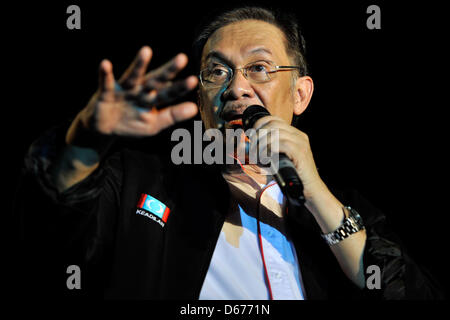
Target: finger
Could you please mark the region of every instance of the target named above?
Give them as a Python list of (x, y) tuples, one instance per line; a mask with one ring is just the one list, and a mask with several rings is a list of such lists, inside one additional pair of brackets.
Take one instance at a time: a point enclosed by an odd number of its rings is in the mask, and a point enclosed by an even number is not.
[(278, 124), (278, 126), (283, 126), (283, 124), (286, 124), (282, 119), (275, 116), (264, 116), (256, 121), (254, 124), (254, 128), (257, 130), (261, 129), (261, 128), (265, 127), (270, 124), (271, 125)]
[(287, 143), (295, 145), (300, 149), (305, 149), (305, 150), (309, 148), (309, 141), (307, 135), (300, 131), (294, 132), (288, 128), (272, 128), (268, 130), (263, 128), (257, 131), (256, 136), (258, 148), (268, 146), (270, 147), (269, 152), (282, 152), (281, 148), (284, 143)]
[(280, 133), (283, 129), (281, 130), (277, 128), (265, 129), (264, 128), (257, 131), (253, 132), (250, 138), (251, 142), (250, 146), (250, 150), (251, 154), (261, 156), (263, 151), (265, 151), (264, 155), (270, 155), (273, 153), (278, 153), (279, 151), (278, 146), (279, 148), (280, 135), (286, 134), (286, 131)]
[(155, 108), (150, 111), (146, 112), (142, 112), (140, 115), (141, 119), (148, 124), (152, 134), (154, 134), (168, 127), (173, 125), (178, 122), (186, 120), (196, 115), (198, 111), (198, 108), (196, 104), (192, 102), (185, 102), (159, 110)]
[(135, 59), (124, 73), (120, 79), (119, 82), (125, 90), (129, 90), (134, 88), (143, 83), (143, 77), (145, 73), (152, 56), (152, 51), (150, 47), (144, 45), (141, 49)]
[(257, 150), (259, 158), (273, 158), (273, 157), (283, 153), (284, 154), (293, 161), (296, 159), (292, 155), (297, 151), (301, 149), (294, 141), (287, 139), (281, 139), (277, 144), (275, 149), (273, 144), (267, 143), (259, 145)]
[(277, 129), (285, 131), (289, 134), (296, 135), (296, 136), (300, 135), (303, 138), (307, 138), (307, 135), (303, 132), (289, 124), (280, 118), (272, 116), (268, 116), (262, 118), (255, 122), (255, 127), (257, 131), (264, 129), (269, 130), (273, 129)]
[(261, 142), (270, 141), (275, 141), (275, 139), (278, 139), (286, 135), (292, 135), (292, 131), (291, 133), (287, 128), (275, 126), (262, 126), (264, 127), (257, 129), (259, 130), (251, 129), (249, 132), (249, 138), (252, 144), (263, 143)]
[(101, 61), (99, 69), (99, 87), (100, 93), (109, 92), (114, 91), (115, 81), (112, 69), (112, 64), (109, 60), (105, 59)]
[(171, 60), (162, 66), (146, 75), (145, 77), (143, 89), (147, 91), (154, 89), (158, 89), (166, 82), (173, 79), (188, 63), (188, 59), (186, 55), (182, 53), (180, 53)]
[(185, 95), (190, 91), (196, 88), (198, 84), (198, 80), (196, 76), (191, 76), (183, 80), (178, 81), (172, 84), (172, 83), (165, 88), (158, 91), (155, 96), (154, 91), (149, 94), (146, 100), (149, 105), (158, 106), (166, 105)]

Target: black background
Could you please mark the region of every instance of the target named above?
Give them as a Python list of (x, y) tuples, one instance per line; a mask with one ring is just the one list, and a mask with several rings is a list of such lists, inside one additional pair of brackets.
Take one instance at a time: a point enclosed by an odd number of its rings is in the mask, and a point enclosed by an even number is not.
[[(419, 4), (403, 1), (352, 1), (343, 2), (319, 1), (276, 1), (276, 5), (297, 14), (306, 39), (308, 63), (316, 87), (311, 104), (301, 118), (299, 128), (309, 135), (313, 152), (322, 177), (326, 183), (338, 187), (354, 187), (388, 216), (388, 220), (406, 245), (411, 255), (421, 264), (430, 270), (444, 286), (448, 287), (446, 258), (448, 254), (448, 203), (446, 139), (447, 77), (444, 67), (447, 58), (443, 52), (446, 40), (444, 10), (437, 1)], [(101, 1), (61, 1), (57, 3), (17, 3), (3, 8), (3, 62), (7, 87), (3, 87), (2, 126), (4, 173), (6, 216), (11, 219), (12, 201), (24, 155), (31, 142), (48, 128), (75, 116), (96, 89), (98, 64), (105, 57), (112, 61), (116, 76), (120, 76), (142, 45), (150, 45), (155, 53), (150, 68), (158, 66), (179, 52), (190, 54), (195, 27), (201, 18), (225, 4), (217, 1), (206, 2), (186, 1), (179, 3), (150, 1), (142, 2), (126, 0), (120, 3)], [(66, 26), (66, 7), (75, 3), (81, 7), (81, 30), (68, 30)], [(366, 26), (366, 7), (375, 3), (381, 7), (381, 30), (369, 30)], [(8, 218), (2, 228), (7, 236), (6, 252), (14, 248), (14, 229)], [(30, 203), (29, 208), (37, 214), (45, 214)], [(193, 73), (195, 69), (191, 65), (182, 75)], [(19, 194), (20, 201), (26, 201), (26, 194)], [(226, 5), (241, 2), (227, 0)], [(188, 99), (196, 99), (193, 93)]]

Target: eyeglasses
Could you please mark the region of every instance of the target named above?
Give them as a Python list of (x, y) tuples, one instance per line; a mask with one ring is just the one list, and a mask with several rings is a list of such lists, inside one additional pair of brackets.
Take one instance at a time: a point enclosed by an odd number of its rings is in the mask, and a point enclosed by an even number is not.
[(278, 71), (290, 71), (293, 69), (298, 69), (302, 73), (303, 68), (296, 66), (276, 66), (273, 62), (265, 61), (256, 61), (246, 65), (242, 68), (233, 69), (219, 63), (215, 63), (211, 66), (201, 71), (199, 76), (202, 86), (208, 89), (211, 88), (217, 88), (229, 83), (233, 79), (234, 71), (241, 71), (245, 78), (255, 83), (262, 83), (270, 81), (275, 78)]

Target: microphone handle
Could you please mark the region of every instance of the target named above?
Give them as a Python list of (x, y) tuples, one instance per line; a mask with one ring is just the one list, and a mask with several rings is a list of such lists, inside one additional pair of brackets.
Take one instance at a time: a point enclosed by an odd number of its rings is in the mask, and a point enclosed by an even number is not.
[(271, 162), (272, 171), (275, 172), (274, 177), (283, 193), (289, 200), (292, 203), (299, 206), (304, 204), (305, 200), (303, 193), (303, 185), (299, 177), (295, 167), (291, 160), (283, 153), (279, 154), (278, 170), (276, 170), (275, 164)]

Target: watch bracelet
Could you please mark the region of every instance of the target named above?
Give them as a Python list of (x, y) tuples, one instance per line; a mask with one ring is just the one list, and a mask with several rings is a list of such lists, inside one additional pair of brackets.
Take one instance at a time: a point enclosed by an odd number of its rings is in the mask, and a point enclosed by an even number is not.
[(322, 237), (328, 245), (334, 245), (340, 242), (348, 237), (353, 234), (366, 228), (363, 225), (362, 219), (356, 211), (349, 206), (345, 206), (343, 209), (345, 216), (345, 209), (349, 210), (350, 213), (348, 217), (345, 218), (343, 222), (338, 228), (331, 232), (326, 234), (321, 234)]

